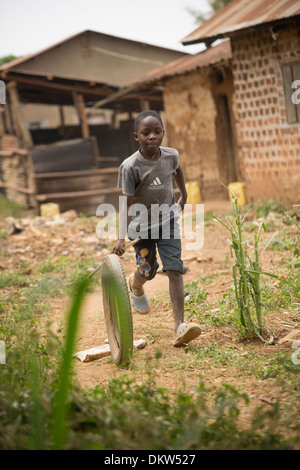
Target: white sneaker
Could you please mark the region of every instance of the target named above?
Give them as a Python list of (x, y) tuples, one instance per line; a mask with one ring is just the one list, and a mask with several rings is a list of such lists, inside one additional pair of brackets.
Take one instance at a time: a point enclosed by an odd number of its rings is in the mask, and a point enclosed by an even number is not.
[(201, 329), (199, 325), (196, 323), (192, 322), (188, 324), (186, 323), (182, 323), (179, 327), (177, 331), (177, 335), (175, 340), (173, 343), (174, 347), (179, 347), (187, 344), (194, 339), (198, 337), (201, 333)]

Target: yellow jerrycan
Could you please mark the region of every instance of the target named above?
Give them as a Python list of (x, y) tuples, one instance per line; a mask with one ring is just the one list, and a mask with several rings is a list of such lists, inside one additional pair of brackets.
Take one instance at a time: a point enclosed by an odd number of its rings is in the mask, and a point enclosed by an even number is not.
[(201, 194), (199, 185), (197, 181), (191, 181), (186, 183), (186, 188), (188, 195), (187, 202), (185, 203), (190, 204), (197, 204), (202, 202), (201, 198)]
[(232, 193), (237, 199), (237, 201), (240, 206), (248, 203), (248, 201), (245, 184), (240, 182), (233, 182), (228, 185), (229, 195), (229, 199), (232, 200)]
[(58, 204), (54, 203), (47, 203), (45, 204), (41, 204), (40, 209), (40, 213), (42, 217), (50, 217), (56, 215), (60, 213), (60, 209)]

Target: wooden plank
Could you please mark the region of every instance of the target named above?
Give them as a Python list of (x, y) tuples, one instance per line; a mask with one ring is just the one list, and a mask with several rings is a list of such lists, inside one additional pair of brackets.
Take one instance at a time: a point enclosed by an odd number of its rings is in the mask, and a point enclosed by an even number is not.
[(0, 157), (4, 158), (7, 157), (12, 157), (14, 155), (13, 151), (11, 151), (1, 150), (0, 153)]
[(34, 193), (34, 191), (32, 189), (28, 188), (24, 188), (19, 186), (17, 187), (8, 183), (1, 183), (0, 181), (0, 187), (2, 188), (11, 189), (18, 192), (30, 195), (33, 195)]
[(97, 195), (103, 195), (120, 194), (122, 193), (121, 189), (117, 188), (105, 188), (101, 189), (89, 190), (84, 191), (70, 192), (59, 193), (41, 194), (36, 196), (36, 199), (40, 202), (47, 200), (60, 199), (67, 199), (79, 197), (87, 197)]
[(36, 173), (38, 174), (32, 173), (31, 172), (31, 176), (36, 179), (49, 179), (70, 178), (88, 176), (98, 175), (113, 174), (118, 174), (118, 170), (117, 166), (112, 168), (108, 168), (89, 170), (70, 171), (60, 172)]
[(0, 150), (0, 157), (11, 157), (14, 155), (26, 156), (28, 155), (28, 151), (24, 149), (17, 149), (12, 148), (12, 149), (7, 148), (6, 150)]

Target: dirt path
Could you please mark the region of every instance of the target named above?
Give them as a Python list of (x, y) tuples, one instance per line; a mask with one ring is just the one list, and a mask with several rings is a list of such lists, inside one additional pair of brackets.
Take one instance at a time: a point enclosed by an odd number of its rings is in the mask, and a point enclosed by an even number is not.
[[(174, 348), (172, 344), (174, 337), (174, 331), (172, 311), (168, 295), (168, 279), (166, 275), (159, 273), (152, 281), (146, 284), (145, 289), (152, 306), (151, 314), (143, 316), (133, 312), (134, 332), (134, 339), (145, 339), (147, 343), (145, 349), (135, 351), (131, 371), (144, 369), (145, 360), (154, 355), (157, 349), (162, 350), (165, 357), (170, 356), (176, 363), (176, 357), (182, 358), (184, 354), (183, 350)], [(224, 243), (224, 230), (218, 229), (219, 238), (216, 238), (215, 229), (208, 228), (205, 232), (205, 242), (203, 248), (198, 252), (185, 249), (185, 245), (183, 242), (183, 257), (184, 265), (187, 271), (184, 275), (184, 283), (187, 284), (198, 280), (200, 276), (210, 275), (218, 270), (220, 262), (224, 261), (227, 255), (227, 247)], [(98, 290), (87, 297), (81, 316), (81, 324), (78, 342), (77, 350), (84, 350), (104, 344), (107, 338), (102, 303), (101, 285)], [(79, 383), (86, 387), (91, 387), (101, 383), (112, 377), (117, 377), (129, 371), (120, 371), (112, 362), (110, 358), (98, 360), (87, 363), (76, 361), (76, 372)], [(134, 252), (133, 248), (129, 248), (123, 259), (124, 270), (127, 276), (135, 270)], [(231, 205), (226, 201), (219, 201), (205, 205), (205, 211), (217, 209), (219, 214), (230, 211)], [(227, 278), (224, 282), (219, 276), (217, 283), (209, 288), (213, 291), (216, 287), (219, 293), (223, 292), (224, 286), (229, 283)], [(162, 383), (166, 383), (166, 379), (170, 374), (165, 370), (162, 376)], [(200, 338), (192, 342), (195, 347), (201, 345), (202, 339)], [(172, 385), (170, 377), (168, 381), (171, 388), (176, 387), (176, 380)]]
[[(217, 349), (224, 350), (227, 355), (230, 351), (246, 361), (250, 345), (246, 345), (239, 340), (237, 333), (228, 328), (208, 326), (201, 322), (201, 312), (198, 312), (202, 329), (202, 335), (191, 343), (189, 353), (180, 348), (175, 348), (171, 345), (174, 338), (172, 311), (168, 295), (168, 279), (163, 273), (158, 275), (144, 287), (152, 305), (151, 314), (144, 316), (134, 313), (134, 339), (146, 339), (146, 347), (142, 350), (135, 350), (131, 367), (127, 370), (120, 370), (112, 362), (110, 358), (83, 363), (78, 360), (75, 364), (77, 379), (84, 388), (106, 383), (108, 379), (121, 377), (126, 374), (139, 381), (147, 380), (147, 370), (154, 372), (157, 384), (174, 391), (184, 386), (190, 391), (195, 391), (199, 383), (199, 377), (205, 377), (206, 383), (216, 386), (225, 382), (247, 391), (252, 398), (252, 406), (259, 405), (264, 400), (270, 403), (282, 396), (280, 388), (274, 382), (270, 388), (265, 389), (265, 384), (255, 378), (254, 374), (240, 377), (240, 371), (226, 366), (226, 360), (220, 360), (220, 367), (211, 366), (210, 357), (198, 359), (197, 354), (199, 348), (209, 348), (212, 344)], [(203, 248), (198, 252), (183, 250), (184, 266), (188, 269), (184, 276), (184, 283), (188, 284), (201, 278), (199, 285), (207, 290), (208, 302), (215, 303), (227, 293), (232, 283), (231, 269), (232, 261), (229, 256), (228, 232), (218, 223), (205, 226), (205, 240)], [(101, 286), (98, 290), (89, 296), (82, 312), (82, 321), (78, 343), (78, 350), (83, 350), (104, 344), (106, 336), (102, 305)], [(123, 260), (126, 276), (130, 274), (135, 268), (133, 249), (129, 249)], [(281, 350), (278, 344), (272, 345), (256, 344), (259, 353), (267, 356)], [(271, 271), (277, 254), (265, 252), (262, 268)], [(289, 331), (275, 322), (272, 326), (275, 335), (282, 336)], [(225, 203), (222, 207), (218, 206), (218, 213), (225, 213), (230, 210), (230, 205)], [(161, 356), (158, 362), (154, 359), (158, 350)], [(205, 278), (210, 278), (210, 283), (206, 283)], [(266, 240), (272, 235), (267, 232)], [(211, 208), (206, 211), (217, 208), (211, 204)], [(278, 318), (277, 312), (273, 315)]]

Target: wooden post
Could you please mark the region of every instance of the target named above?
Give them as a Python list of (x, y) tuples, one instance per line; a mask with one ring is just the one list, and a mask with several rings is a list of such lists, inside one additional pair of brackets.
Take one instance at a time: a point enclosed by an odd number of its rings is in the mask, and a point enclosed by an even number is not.
[(5, 133), (11, 135), (15, 135), (15, 133), (13, 127), (10, 102), (7, 100), (6, 104), (4, 108), (4, 117), (5, 129)]
[(75, 92), (73, 92), (73, 96), (74, 104), (77, 110), (78, 115), (80, 120), (82, 133), (83, 138), (88, 138), (90, 137), (90, 133), (86, 114), (85, 110), (85, 106), (84, 99), (83, 95)]
[(5, 134), (5, 130), (4, 113), (4, 106), (0, 104), (0, 137)]
[(9, 92), (12, 109), (13, 118), (15, 123), (18, 137), (20, 137), (24, 143), (26, 147), (32, 147), (33, 143), (32, 138), (30, 132), (27, 128), (22, 119), (20, 105), (19, 97), (17, 87), (17, 82), (10, 82), (6, 85)]
[(63, 135), (65, 134), (65, 124), (64, 113), (63, 106), (61, 105), (59, 106), (60, 122), (60, 134)]
[(148, 100), (141, 98), (143, 99), (140, 99), (141, 112), (142, 111), (148, 110), (150, 109), (150, 105)]
[(37, 182), (33, 175), (34, 175), (34, 167), (31, 153), (28, 151), (26, 156), (25, 158), (25, 162), (27, 181), (27, 185), (30, 192), (30, 195), (28, 196), (29, 200), (29, 205), (37, 210), (39, 206), (37, 199), (36, 200), (37, 194)]

